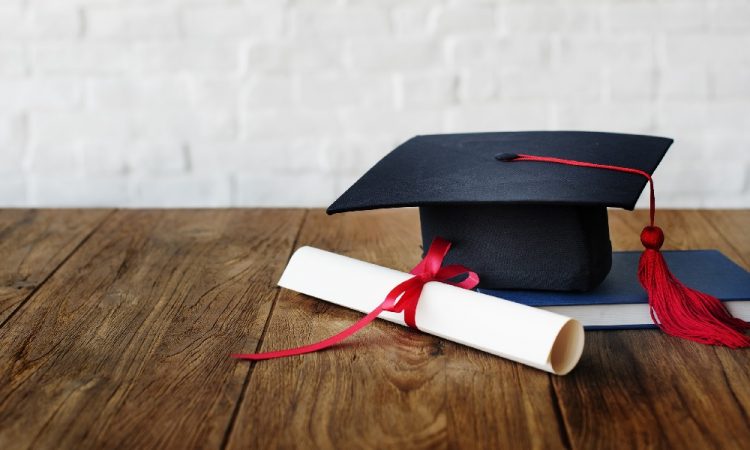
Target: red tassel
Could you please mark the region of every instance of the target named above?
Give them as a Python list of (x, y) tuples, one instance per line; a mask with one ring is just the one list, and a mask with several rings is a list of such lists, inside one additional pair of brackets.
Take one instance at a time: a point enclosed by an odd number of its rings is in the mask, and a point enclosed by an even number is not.
[(732, 348), (741, 348), (750, 347), (750, 336), (743, 334), (744, 330), (750, 329), (750, 324), (733, 316), (718, 299), (710, 295), (694, 290), (684, 285), (672, 275), (662, 255), (659, 251), (664, 241), (664, 235), (661, 229), (655, 226), (655, 202), (654, 185), (651, 175), (644, 171), (632, 168), (549, 157), (519, 154), (505, 154), (497, 156), (500, 161), (532, 161), (552, 163), (580, 167), (601, 169), (633, 174), (645, 177), (648, 181), (650, 190), (650, 226), (645, 227), (641, 234), (641, 240), (646, 249), (639, 260), (638, 277), (648, 296), (652, 321), (668, 334), (708, 345), (722, 345)]
[(667, 334), (705, 344), (714, 345), (722, 345), (732, 348), (750, 347), (750, 336), (743, 334), (744, 330), (750, 329), (750, 324), (732, 316), (720, 300), (710, 295), (692, 289), (684, 285), (672, 275), (663, 256), (659, 250), (664, 242), (664, 235), (661, 229), (655, 226), (646, 226), (641, 234), (641, 240), (645, 248), (639, 263), (638, 277), (647, 293), (653, 321)]

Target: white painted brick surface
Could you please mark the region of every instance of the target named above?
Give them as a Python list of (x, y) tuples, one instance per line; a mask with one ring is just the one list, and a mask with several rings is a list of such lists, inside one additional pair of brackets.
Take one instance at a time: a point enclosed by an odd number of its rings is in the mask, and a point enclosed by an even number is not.
[(260, 37), (271, 38), (279, 36), (281, 33), (284, 16), (282, 8), (250, 8), (240, 5), (222, 5), (220, 6), (198, 6), (184, 10), (181, 15), (181, 22), (186, 36), (193, 36), (203, 38), (250, 37)]
[(81, 30), (81, 16), (75, 8), (57, 8), (53, 9), (43, 8), (28, 10), (19, 7), (13, 8), (0, 8), (0, 28), (3, 32), (3, 37), (9, 39), (50, 39), (73, 38), (79, 35)]
[(177, 37), (179, 33), (179, 25), (178, 18), (174, 12), (159, 6), (151, 7), (145, 6), (134, 8), (112, 7), (105, 6), (101, 8), (93, 7), (85, 10), (86, 23), (87, 27), (86, 32), (91, 39), (143, 39), (147, 40), (158, 39), (168, 39)]
[(16, 43), (9, 42), (0, 42), (0, 76), (10, 78), (22, 76), (28, 73), (28, 50), (25, 46), (20, 46)]
[(177, 175), (139, 178), (132, 179), (133, 185), (131, 191), (132, 204), (148, 207), (224, 207), (231, 205), (231, 190), (230, 186), (231, 180), (218, 174), (209, 176), (181, 174)]
[(659, 203), (663, 207), (750, 207), (750, 0), (721, 0), (608, 2), (491, 0), (305, 0), (4, 0), (0, 2), (0, 206), (324, 206), (393, 147), (417, 133), (538, 129), (585, 129), (668, 135), (677, 141), (656, 173)]

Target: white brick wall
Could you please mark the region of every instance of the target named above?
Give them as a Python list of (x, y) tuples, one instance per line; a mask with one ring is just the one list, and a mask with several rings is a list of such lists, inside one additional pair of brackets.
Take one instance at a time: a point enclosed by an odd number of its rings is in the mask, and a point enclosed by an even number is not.
[(750, 207), (750, 0), (553, 1), (497, 0), (0, 0), (0, 206), (133, 206), (326, 205), (365, 170), (398, 143), (418, 133), (531, 129), (589, 129), (668, 135), (677, 141), (656, 175), (660, 207)]

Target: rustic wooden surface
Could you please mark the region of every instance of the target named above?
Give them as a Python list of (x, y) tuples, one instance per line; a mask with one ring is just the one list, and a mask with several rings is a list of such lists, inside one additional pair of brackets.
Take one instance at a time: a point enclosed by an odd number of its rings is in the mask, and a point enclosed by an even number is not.
[[(750, 439), (750, 350), (726, 350), (670, 338), (655, 330), (589, 332), (581, 364), (568, 376), (558, 377), (379, 320), (340, 348), (306, 356), (258, 363), (236, 362), (227, 357), (230, 352), (277, 349), (326, 337), (355, 320), (358, 314), (274, 286), (294, 248), (309, 244), (404, 271), (415, 264), (421, 251), (415, 210), (368, 212), (327, 217), (321, 210), (3, 210), (0, 218), (0, 448), (360, 448), (746, 448)], [(750, 211), (662, 211), (657, 219), (667, 233), (666, 248), (717, 248), (743, 267), (750, 268)], [(613, 246), (619, 250), (640, 248), (638, 235), (647, 213), (612, 211), (610, 217)]]

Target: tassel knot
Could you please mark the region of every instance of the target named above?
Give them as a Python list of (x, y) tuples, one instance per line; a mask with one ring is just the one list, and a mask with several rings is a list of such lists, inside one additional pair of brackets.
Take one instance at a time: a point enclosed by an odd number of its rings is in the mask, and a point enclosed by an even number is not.
[(664, 234), (660, 227), (654, 226), (647, 226), (642, 230), (641, 237), (641, 241), (645, 248), (655, 250), (659, 250), (664, 242)]

